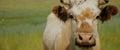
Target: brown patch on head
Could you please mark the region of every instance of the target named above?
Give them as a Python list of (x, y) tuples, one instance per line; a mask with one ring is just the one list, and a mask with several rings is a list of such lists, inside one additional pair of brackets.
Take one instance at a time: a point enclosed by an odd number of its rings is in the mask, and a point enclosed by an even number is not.
[(92, 17), (93, 19), (93, 14), (90, 8), (87, 8), (81, 13), (83, 18), (84, 17), (91, 19)]
[(88, 33), (92, 33), (93, 32), (93, 28), (86, 22), (82, 22), (82, 23), (79, 29), (78, 28), (78, 32)]
[(65, 22), (68, 18), (68, 14), (66, 9), (64, 7), (60, 6), (54, 6), (52, 12), (61, 20)]
[(86, 19), (90, 19), (94, 18), (94, 16), (92, 10), (89, 8), (87, 8), (81, 12), (80, 15), (76, 16), (77, 20), (81, 20), (82, 21)]
[(118, 12), (118, 8), (116, 6), (112, 5), (107, 5), (107, 6), (103, 8), (100, 14), (100, 16), (96, 17), (99, 19), (103, 22), (108, 20), (112, 18), (112, 16), (116, 15)]

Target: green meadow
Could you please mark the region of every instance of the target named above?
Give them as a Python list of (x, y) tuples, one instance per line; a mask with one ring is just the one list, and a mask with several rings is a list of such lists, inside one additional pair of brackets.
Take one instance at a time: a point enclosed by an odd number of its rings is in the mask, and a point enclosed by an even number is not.
[[(45, 28), (46, 20), (46, 19), (48, 15), (51, 11), (52, 7), (56, 5), (62, 5), (59, 0), (0, 0), (0, 50), (43, 50), (42, 39), (43, 32)], [(103, 23), (99, 22), (98, 27), (98, 31), (100, 35), (101, 50), (120, 50), (120, 13), (119, 13), (115, 16), (111, 19), (112, 20), (106, 22), (102, 24)], [(110, 3), (108, 4), (112, 4), (118, 6), (118, 8), (120, 8), (120, 4), (119, 0), (110, 0)]]

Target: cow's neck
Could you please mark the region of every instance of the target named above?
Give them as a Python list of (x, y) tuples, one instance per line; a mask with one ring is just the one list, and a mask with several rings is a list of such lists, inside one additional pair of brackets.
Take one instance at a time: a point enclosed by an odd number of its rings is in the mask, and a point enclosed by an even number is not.
[[(62, 22), (63, 24), (62, 28), (61, 26), (61, 31), (60, 35), (57, 36), (61, 36), (57, 38), (59, 38), (58, 42), (60, 43), (58, 44), (61, 45), (60, 49), (60, 50), (64, 50), (65, 47), (67, 50), (69, 43), (70, 45), (71, 34), (72, 36), (71, 29), (71, 19), (66, 20), (68, 21)], [(60, 44), (65, 44), (63, 45)], [(58, 25), (59, 25), (59, 24), (58, 23)]]

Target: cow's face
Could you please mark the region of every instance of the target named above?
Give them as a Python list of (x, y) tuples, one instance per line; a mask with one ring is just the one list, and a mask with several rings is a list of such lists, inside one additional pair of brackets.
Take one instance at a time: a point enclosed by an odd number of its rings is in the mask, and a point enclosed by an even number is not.
[[(76, 26), (75, 31), (76, 36), (75, 37), (75, 42), (77, 46), (82, 47), (90, 47), (95, 46), (96, 42), (95, 37), (96, 39), (97, 34), (96, 36), (97, 32), (97, 18), (96, 20), (97, 17), (100, 13), (100, 9), (98, 7), (98, 1), (93, 0), (95, 1), (91, 0), (85, 0), (87, 1), (82, 1), (82, 3), (77, 3), (79, 4), (75, 3), (74, 6), (73, 4), (70, 10), (70, 13), (73, 15)], [(77, 0), (76, 2), (78, 2)]]
[[(69, 12), (72, 16), (73, 14), (73, 20), (74, 18), (73, 22), (74, 21), (73, 23), (75, 24), (72, 24), (76, 26), (74, 28), (75, 32), (74, 30), (75, 34), (75, 42), (77, 46), (82, 47), (90, 47), (95, 46), (96, 42), (97, 32), (97, 22), (99, 18), (100, 20), (105, 17), (107, 16), (105, 15), (111, 14), (110, 16), (114, 15), (113, 14), (114, 13), (109, 13), (115, 11), (115, 15), (117, 12), (116, 8), (114, 8), (112, 7), (112, 10), (111, 8), (111, 6), (105, 6), (109, 8), (108, 9), (106, 8), (103, 9), (103, 11), (100, 10), (98, 6), (99, 4), (99, 0), (66, 0), (66, 4), (69, 3), (70, 7)], [(102, 13), (104, 17), (99, 17), (102, 16)], [(107, 11), (109, 10), (111, 9), (111, 10), (112, 11)], [(105, 12), (106, 10), (107, 12), (108, 13)], [(106, 19), (108, 19), (107, 17)], [(105, 13), (107, 14), (104, 14)]]

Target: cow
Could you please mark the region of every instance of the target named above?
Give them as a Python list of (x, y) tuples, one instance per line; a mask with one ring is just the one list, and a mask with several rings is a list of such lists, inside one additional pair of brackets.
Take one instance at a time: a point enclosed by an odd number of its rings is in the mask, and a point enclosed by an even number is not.
[[(113, 16), (117, 14), (118, 12), (118, 10), (116, 6), (112, 5), (108, 5), (103, 8), (104, 9), (99, 9), (99, 4), (98, 0), (83, 0), (79, 2), (81, 3), (77, 2), (80, 0), (68, 0), (72, 2), (69, 3), (70, 7), (71, 8), (67, 9), (66, 8), (59, 6), (55, 6), (52, 11), (50, 15), (48, 16), (47, 21), (46, 27), (44, 32), (43, 39), (44, 49), (47, 50), (100, 50), (99, 40), (99, 36), (97, 30), (97, 26), (98, 20), (103, 21), (101, 22), (107, 21)], [(66, 0), (61, 1), (66, 4), (64, 1)]]

